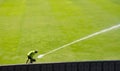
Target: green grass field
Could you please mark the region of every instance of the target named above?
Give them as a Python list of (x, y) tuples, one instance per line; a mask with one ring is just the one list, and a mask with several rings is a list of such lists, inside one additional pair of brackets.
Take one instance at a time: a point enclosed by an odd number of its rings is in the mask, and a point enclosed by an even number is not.
[[(120, 0), (0, 0), (0, 65), (5, 64), (16, 64), (25, 63), (26, 59), (26, 56), (28, 52), (35, 49), (39, 50), (39, 52), (35, 57), (36, 59), (37, 55), (45, 53), (61, 46), (65, 44), (73, 41), (100, 30), (110, 27), (117, 24), (120, 24)], [(59, 62), (74, 61), (78, 61), (99, 60), (119, 60), (120, 58), (120, 28), (109, 32), (108, 32), (83, 41), (72, 45), (55, 52), (46, 56), (41, 59), (37, 59), (37, 63), (44, 62)]]

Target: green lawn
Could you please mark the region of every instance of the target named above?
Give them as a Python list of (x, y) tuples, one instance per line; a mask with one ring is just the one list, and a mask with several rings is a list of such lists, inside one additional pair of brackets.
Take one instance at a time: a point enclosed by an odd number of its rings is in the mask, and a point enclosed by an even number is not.
[[(61, 46), (65, 44), (73, 41), (98, 31), (120, 23), (120, 0), (0, 0), (0, 64), (14, 64), (25, 63), (26, 59), (26, 55), (30, 50), (34, 50), (35, 49), (39, 50), (39, 54), (38, 53), (35, 57), (36, 59), (37, 55), (42, 54), (52, 50)], [(120, 58), (120, 29), (117, 29), (94, 37), (78, 43), (72, 45), (53, 53), (46, 56), (41, 59), (37, 59), (37, 63), (44, 62), (59, 62), (74, 61), (78, 61), (99, 60), (119, 60)]]

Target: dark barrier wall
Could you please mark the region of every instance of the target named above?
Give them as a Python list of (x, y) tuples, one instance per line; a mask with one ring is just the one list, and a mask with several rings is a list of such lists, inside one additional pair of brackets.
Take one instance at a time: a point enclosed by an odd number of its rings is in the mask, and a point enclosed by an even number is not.
[(4, 66), (0, 66), (0, 71), (120, 71), (120, 61), (90, 61), (88, 62), (73, 62), (59, 63), (52, 63), (38, 64), (33, 64), (19, 65), (14, 65)]

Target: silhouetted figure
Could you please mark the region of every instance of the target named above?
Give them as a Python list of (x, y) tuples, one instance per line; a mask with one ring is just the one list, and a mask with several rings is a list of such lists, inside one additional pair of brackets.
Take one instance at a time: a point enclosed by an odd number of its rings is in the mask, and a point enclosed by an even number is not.
[(39, 52), (35, 50), (34, 51), (30, 51), (27, 55), (27, 59), (26, 64), (28, 63), (32, 63), (36, 61), (37, 60), (32, 57), (37, 53)]

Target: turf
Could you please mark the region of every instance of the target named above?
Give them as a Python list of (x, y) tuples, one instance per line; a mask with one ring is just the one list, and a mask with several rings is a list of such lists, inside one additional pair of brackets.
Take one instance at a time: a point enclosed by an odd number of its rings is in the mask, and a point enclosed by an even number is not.
[[(120, 23), (120, 0), (1, 0), (0, 3), (0, 64), (14, 64), (25, 63), (26, 59), (26, 54), (31, 50), (39, 50), (39, 54), (38, 53), (35, 57), (36, 59), (37, 55), (42, 54), (52, 50), (72, 41), (78, 39), (95, 32), (109, 27)], [(120, 58), (120, 33), (120, 29), (117, 29), (97, 36), (86, 40), (82, 42), (77, 43), (62, 49), (46, 56), (41, 59), (37, 59), (37, 63), (44, 62), (59, 62), (74, 61), (78, 61), (99, 60), (119, 60)]]

